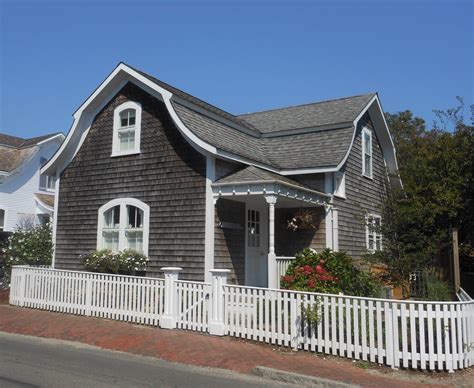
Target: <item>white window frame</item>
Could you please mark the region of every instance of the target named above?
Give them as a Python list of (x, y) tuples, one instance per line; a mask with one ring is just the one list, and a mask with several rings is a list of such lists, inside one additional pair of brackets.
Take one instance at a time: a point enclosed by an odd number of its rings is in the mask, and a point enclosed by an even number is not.
[[(372, 220), (372, 226), (375, 226), (375, 220), (378, 219), (380, 227), (382, 224), (382, 219), (380, 215), (376, 214), (368, 213), (365, 218), (366, 230), (366, 248), (368, 252), (373, 253), (382, 250), (382, 245), (383, 239), (381, 231), (377, 231), (374, 227), (370, 231), (369, 221)], [(373, 247), (372, 250), (369, 246), (369, 237), (372, 236), (373, 242)], [(378, 237), (380, 241), (380, 248), (376, 250), (377, 242)]]
[(108, 202), (99, 208), (98, 217), (97, 240), (97, 250), (104, 249), (103, 242), (104, 216), (105, 212), (116, 206), (120, 206), (120, 220), (118, 232), (119, 232), (119, 241), (118, 248), (120, 251), (127, 249), (126, 244), (126, 232), (128, 228), (126, 224), (127, 214), (127, 205), (135, 206), (143, 211), (143, 254), (148, 256), (149, 228), (149, 221), (150, 209), (148, 205), (138, 199), (132, 198), (118, 198)]
[[(111, 157), (128, 155), (140, 153), (141, 125), (142, 108), (141, 104), (132, 101), (128, 101), (118, 106), (114, 111), (113, 130), (112, 152)], [(134, 129), (134, 148), (127, 150), (120, 150), (119, 130), (123, 129), (125, 128)], [(127, 109), (131, 109), (135, 110), (135, 125), (128, 127), (122, 127), (121, 122), (120, 113)]]
[[(369, 128), (365, 127), (362, 130), (362, 175), (368, 178), (373, 178), (373, 139), (372, 132)], [(369, 174), (366, 170), (365, 164), (366, 148), (365, 135), (368, 134), (370, 139), (370, 148), (369, 153), (367, 153), (370, 157), (370, 172)]]
[(336, 196), (340, 198), (346, 199), (346, 190), (345, 185), (346, 177), (345, 172), (339, 171), (338, 171), (334, 173), (334, 181), (333, 185), (334, 189), (334, 196)]

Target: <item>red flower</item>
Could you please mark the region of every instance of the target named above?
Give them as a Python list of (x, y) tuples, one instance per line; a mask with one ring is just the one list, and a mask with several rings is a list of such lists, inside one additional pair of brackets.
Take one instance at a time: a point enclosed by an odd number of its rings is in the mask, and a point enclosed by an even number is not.
[(288, 275), (286, 275), (282, 277), (282, 280), (287, 283), (290, 284), (294, 281), (294, 276)]
[(322, 265), (317, 265), (315, 268), (317, 274), (321, 275), (325, 274), (325, 270), (320, 266)]
[(309, 279), (307, 282), (307, 286), (310, 288), (314, 288), (315, 286), (315, 280), (313, 279)]

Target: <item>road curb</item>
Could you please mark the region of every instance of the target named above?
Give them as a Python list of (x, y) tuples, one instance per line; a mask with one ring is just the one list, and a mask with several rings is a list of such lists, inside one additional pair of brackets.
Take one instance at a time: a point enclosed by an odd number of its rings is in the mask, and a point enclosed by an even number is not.
[(260, 366), (258, 366), (252, 369), (251, 373), (257, 376), (267, 379), (275, 380), (291, 384), (308, 387), (342, 388), (355, 388), (360, 386), (317, 377), (305, 375), (276, 369)]

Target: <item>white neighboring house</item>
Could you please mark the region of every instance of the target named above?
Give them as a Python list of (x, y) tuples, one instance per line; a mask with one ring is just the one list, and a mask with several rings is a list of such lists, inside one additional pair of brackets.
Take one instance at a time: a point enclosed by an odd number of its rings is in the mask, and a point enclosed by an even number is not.
[(40, 167), (48, 161), (58, 148), (64, 139), (64, 135), (60, 132), (39, 137), (28, 139), (21, 138), (0, 133), (0, 231), (12, 232), (18, 225), (32, 223), (39, 224), (52, 218), (54, 206), (55, 190), (55, 177), (40, 174)]

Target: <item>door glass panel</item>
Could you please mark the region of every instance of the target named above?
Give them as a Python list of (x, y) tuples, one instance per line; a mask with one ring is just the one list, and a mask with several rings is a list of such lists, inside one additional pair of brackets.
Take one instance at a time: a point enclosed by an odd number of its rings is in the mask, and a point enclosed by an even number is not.
[(247, 242), (249, 247), (260, 247), (260, 212), (255, 210), (248, 209), (247, 220)]

